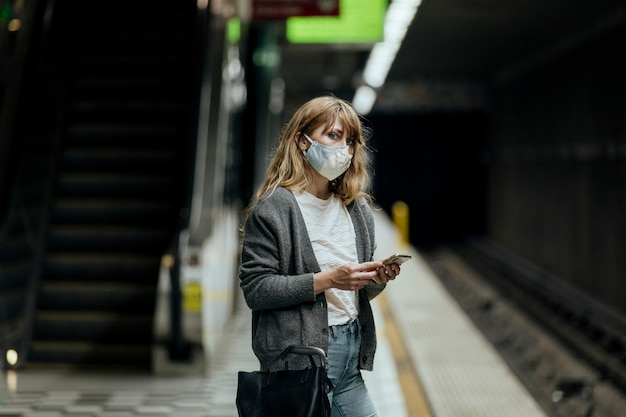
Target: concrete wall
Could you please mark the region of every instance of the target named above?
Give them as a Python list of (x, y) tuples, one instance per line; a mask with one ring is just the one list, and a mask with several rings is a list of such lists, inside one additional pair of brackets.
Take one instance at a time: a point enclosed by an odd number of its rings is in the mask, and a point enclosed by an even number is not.
[(592, 297), (625, 313), (626, 273), (626, 62), (625, 58), (626, 27), (622, 24), (589, 38), (566, 51), (556, 53), (519, 75), (495, 86), (493, 93), (493, 130), (488, 192), (487, 233), (491, 239), (548, 271)]

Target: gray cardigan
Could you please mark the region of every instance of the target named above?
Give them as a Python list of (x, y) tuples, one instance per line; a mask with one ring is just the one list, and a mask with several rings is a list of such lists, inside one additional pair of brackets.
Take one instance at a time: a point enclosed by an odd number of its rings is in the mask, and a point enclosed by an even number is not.
[[(300, 209), (291, 191), (278, 187), (271, 195), (264, 196), (251, 211), (245, 225), (239, 277), (246, 303), (252, 311), (252, 348), (260, 363), (261, 370), (282, 368), (282, 364), (271, 362), (283, 349), (292, 344), (300, 344), (319, 347), (328, 352), (328, 323), (326, 299), (323, 292), (315, 297), (313, 274), (320, 271)], [(384, 284), (377, 284), (373, 282), (358, 293), (359, 317), (362, 328), (362, 339), (359, 365), (361, 369), (372, 370), (376, 344), (376, 331), (370, 301), (384, 289)], [(356, 245), (359, 262), (372, 261), (376, 245), (374, 229), (374, 221), (370, 206), (364, 203), (353, 203), (347, 207), (356, 232)], [(288, 359), (291, 369), (304, 368), (310, 364), (309, 359), (291, 355)]]

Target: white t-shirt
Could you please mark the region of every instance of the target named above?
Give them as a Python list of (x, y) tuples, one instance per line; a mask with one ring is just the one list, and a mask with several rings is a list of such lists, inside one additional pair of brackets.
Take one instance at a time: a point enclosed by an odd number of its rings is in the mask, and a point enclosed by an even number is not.
[[(302, 213), (317, 261), (322, 271), (326, 271), (347, 263), (358, 263), (356, 248), (355, 231), (349, 214), (343, 202), (333, 194), (328, 200), (320, 199), (307, 192), (293, 192)], [(335, 288), (324, 291), (328, 305), (328, 325), (339, 325), (344, 324), (358, 315), (357, 298), (356, 291), (341, 290)]]

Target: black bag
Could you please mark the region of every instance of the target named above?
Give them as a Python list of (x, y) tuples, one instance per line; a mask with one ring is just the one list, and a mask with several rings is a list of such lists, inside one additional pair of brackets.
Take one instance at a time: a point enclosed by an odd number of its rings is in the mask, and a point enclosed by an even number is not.
[[(296, 345), (292, 345), (283, 351), (274, 361), (279, 360), (285, 361), (285, 370), (281, 370), (272, 372), (268, 371), (239, 372), (236, 400), (237, 409), (240, 417), (329, 417), (331, 412), (328, 393), (334, 386), (327, 376), (328, 363), (325, 352), (321, 348)], [(289, 370), (285, 357), (289, 354), (309, 355), (311, 366), (300, 370)], [(320, 361), (319, 367), (315, 362), (314, 356), (318, 357)]]

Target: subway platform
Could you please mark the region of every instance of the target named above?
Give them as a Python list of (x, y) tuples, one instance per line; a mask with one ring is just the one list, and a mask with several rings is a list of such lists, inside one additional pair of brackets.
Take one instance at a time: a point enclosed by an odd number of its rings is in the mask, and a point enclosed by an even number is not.
[[(438, 281), (415, 249), (402, 243), (392, 223), (382, 211), (376, 214), (378, 247), (377, 258), (383, 258), (395, 252), (406, 252), (413, 256), (412, 260), (403, 265), (401, 274), (373, 303), (379, 342), (374, 371), (362, 373), (380, 417), (546, 417), (544, 413), (495, 350)], [(164, 375), (130, 375), (126, 374), (50, 371), (3, 371), (0, 383), (0, 417), (136, 417), (237, 417), (235, 399), (238, 370), (257, 370), (257, 363), (250, 349), (250, 312), (243, 308), (234, 315), (215, 352), (205, 361), (199, 361), (204, 371)]]

